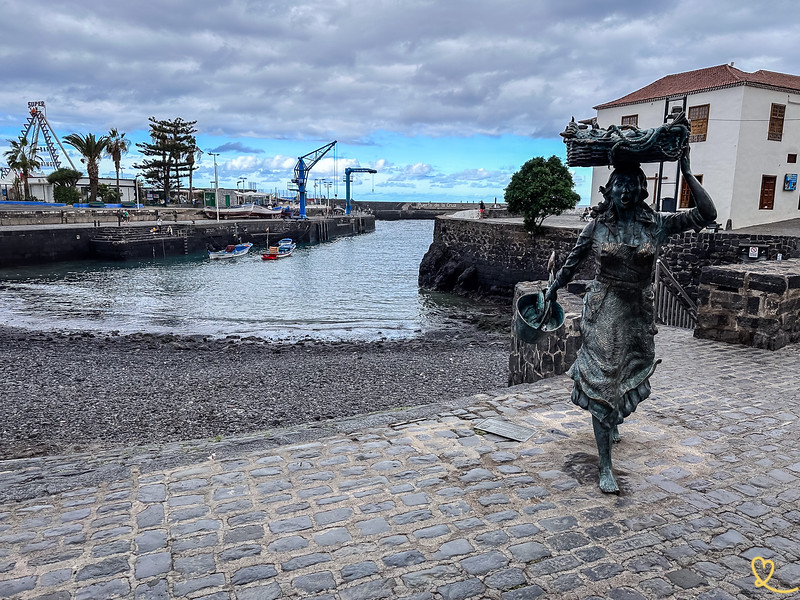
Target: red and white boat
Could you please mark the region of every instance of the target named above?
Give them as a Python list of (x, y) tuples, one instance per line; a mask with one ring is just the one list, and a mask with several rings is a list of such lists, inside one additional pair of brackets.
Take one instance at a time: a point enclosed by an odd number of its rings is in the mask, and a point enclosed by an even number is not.
[(279, 241), (278, 246), (270, 246), (267, 253), (262, 254), (262, 260), (276, 260), (280, 258), (284, 258), (292, 255), (296, 245), (291, 238), (284, 238)]

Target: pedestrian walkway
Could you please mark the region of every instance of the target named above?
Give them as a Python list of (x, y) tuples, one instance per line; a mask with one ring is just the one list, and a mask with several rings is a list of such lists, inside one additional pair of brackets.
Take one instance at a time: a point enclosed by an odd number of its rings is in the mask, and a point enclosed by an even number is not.
[[(709, 600), (786, 597), (756, 586), (750, 563), (757, 556), (775, 564), (759, 572), (770, 587), (787, 590), (800, 585), (800, 406), (797, 388), (800, 347), (792, 346), (773, 352), (695, 339), (685, 330), (663, 328), (657, 337), (657, 353), (663, 361), (653, 378), (653, 394), (621, 428), (623, 439), (613, 452), (622, 494), (605, 496), (598, 490), (596, 450), (587, 414), (569, 403), (570, 382), (563, 377), (478, 394), (428, 416), (389, 424), (386, 418), (404, 419), (403, 411), (338, 426), (340, 433), (291, 444), (298, 431), (216, 442), (177, 443), (168, 447), (0, 462), (0, 597), (6, 599), (143, 599), (265, 600), (281, 598), (353, 599), (446, 599), (609, 598), (615, 600), (678, 598)], [(521, 443), (477, 431), (473, 425), (492, 416), (534, 429), (531, 438)]]

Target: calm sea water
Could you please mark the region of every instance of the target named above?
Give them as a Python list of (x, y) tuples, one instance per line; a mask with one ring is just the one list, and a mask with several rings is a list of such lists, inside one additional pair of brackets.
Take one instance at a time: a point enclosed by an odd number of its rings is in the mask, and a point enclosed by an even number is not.
[(213, 261), (202, 255), (133, 262), (71, 262), (26, 268), (0, 269), (0, 324), (39, 330), (75, 330), (193, 334), (218, 337), (236, 335), (286, 340), (305, 338), (355, 340), (410, 338), (453, 317), (473, 310), (477, 306), (449, 295), (420, 292), (417, 286), (419, 265), (432, 240), (433, 221), (377, 221), (375, 232), (315, 245), (299, 245), (293, 256), (276, 261), (262, 261), (260, 249), (254, 247), (249, 255), (228, 261)]

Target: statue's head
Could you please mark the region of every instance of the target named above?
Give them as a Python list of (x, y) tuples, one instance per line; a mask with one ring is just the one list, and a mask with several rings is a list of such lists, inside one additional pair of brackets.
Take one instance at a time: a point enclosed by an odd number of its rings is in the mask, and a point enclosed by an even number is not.
[(627, 163), (616, 165), (606, 185), (599, 188), (609, 206), (613, 205), (619, 209), (629, 209), (634, 208), (648, 197), (647, 180), (645, 175), (638, 163)]

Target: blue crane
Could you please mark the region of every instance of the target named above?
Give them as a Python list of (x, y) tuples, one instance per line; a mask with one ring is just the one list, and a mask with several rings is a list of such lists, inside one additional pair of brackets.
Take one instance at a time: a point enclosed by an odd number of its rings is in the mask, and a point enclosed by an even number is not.
[[(296, 184), (298, 188), (300, 203), (300, 213), (299, 218), (306, 219), (306, 184), (308, 173), (313, 167), (338, 141), (334, 141), (303, 156), (299, 157), (294, 169), (294, 178), (291, 182)], [(309, 164), (306, 164), (305, 159), (309, 159)]]
[(350, 187), (351, 179), (350, 177), (351, 173), (358, 172), (372, 173), (373, 174), (377, 173), (376, 169), (366, 168), (349, 168), (345, 168), (346, 197), (346, 214), (349, 215), (351, 211), (351, 200)]

